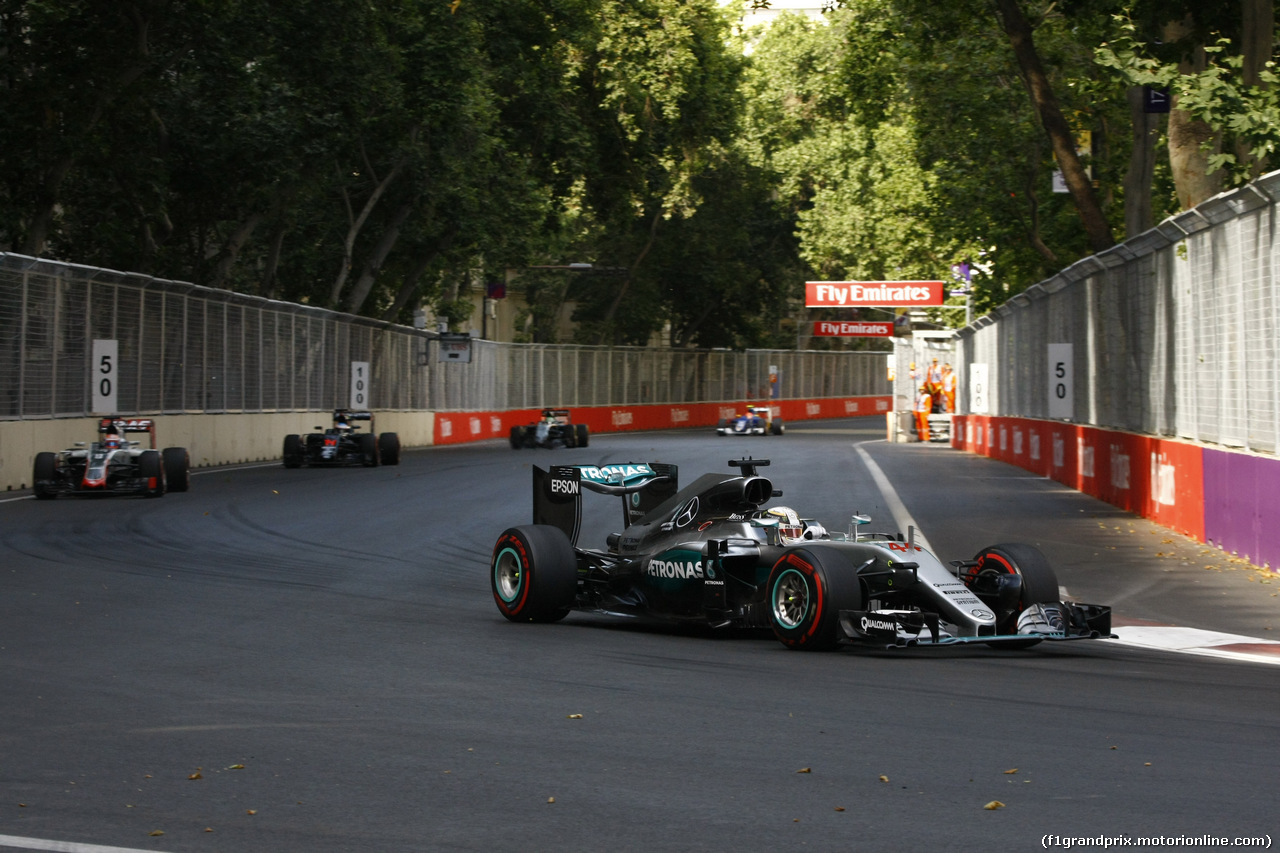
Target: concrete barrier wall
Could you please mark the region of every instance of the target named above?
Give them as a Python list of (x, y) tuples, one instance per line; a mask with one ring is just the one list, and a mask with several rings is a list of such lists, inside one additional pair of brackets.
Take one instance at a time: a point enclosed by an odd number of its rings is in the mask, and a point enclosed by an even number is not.
[(1280, 477), (1280, 460), (1267, 456), (1226, 450), (1191, 442), (1068, 423), (1015, 417), (956, 415), (951, 446), (1010, 463), (1039, 474), (1265, 567), (1280, 566)]
[[(158, 447), (180, 446), (188, 449), (194, 467), (280, 460), (284, 435), (309, 432), (330, 422), (328, 412), (290, 412), (282, 413), (155, 415)], [(540, 409), (493, 412), (375, 412), (374, 432), (397, 432), (404, 448), (508, 438), (511, 426), (531, 424), (539, 415)], [(6, 492), (30, 488), (34, 456), (41, 451), (57, 451), (96, 438), (97, 417), (46, 420), (0, 421), (0, 485)], [(573, 422), (586, 424), (592, 433), (714, 426), (722, 418), (732, 417), (742, 406), (718, 403), (573, 408)], [(883, 414), (891, 409), (891, 396), (867, 396), (773, 401), (774, 416), (786, 422)]]
[[(311, 432), (315, 426), (331, 424), (331, 415), (326, 412), (287, 412), (282, 413), (155, 415), (157, 447), (187, 447), (193, 467), (280, 460), (284, 435)], [(98, 417), (44, 420), (0, 421), (0, 485), (6, 491), (30, 488), (34, 456), (40, 451), (58, 451), (72, 446), (75, 442), (96, 440)], [(435, 415), (430, 412), (375, 412), (374, 429), (378, 432), (397, 432), (405, 448), (432, 444)], [(132, 436), (146, 440), (144, 434)]]

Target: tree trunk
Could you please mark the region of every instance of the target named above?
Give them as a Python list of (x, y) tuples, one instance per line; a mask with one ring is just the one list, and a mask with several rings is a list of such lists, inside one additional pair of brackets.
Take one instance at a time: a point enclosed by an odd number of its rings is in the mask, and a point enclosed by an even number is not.
[(655, 214), (651, 223), (649, 236), (643, 248), (630, 267), (624, 280), (603, 319), (596, 344), (600, 345), (605, 342), (605, 338), (609, 333), (609, 327), (628, 289), (636, 270), (651, 249), (656, 239), (656, 233), (662, 217), (662, 207)]
[(419, 261), (402, 283), (391, 306), (383, 313), (382, 319), (393, 323), (411, 300), (419, 296), (421, 292), (420, 280), (433, 263), (451, 246), (458, 236), (457, 228), (451, 226), (446, 234), (438, 240), (432, 250), (424, 253)]
[[(1242, 0), (1242, 81), (1247, 86), (1266, 87), (1260, 78), (1260, 72), (1265, 70), (1267, 62), (1271, 59), (1274, 37), (1275, 19), (1274, 0)], [(1237, 159), (1248, 166), (1250, 179), (1256, 178), (1268, 170), (1268, 158), (1264, 156), (1255, 158), (1245, 143), (1238, 143), (1236, 149)]]
[(996, 0), (1000, 21), (1009, 39), (1034, 106), (1050, 141), (1067, 186), (1082, 221), (1092, 251), (1100, 252), (1114, 245), (1114, 238), (1092, 190), (1091, 181), (1077, 156), (1075, 141), (1035, 49), (1032, 30), (1021, 10), (1018, 0)]
[(394, 322), (401, 312), (418, 293), (420, 289), (419, 282), (439, 254), (433, 250), (424, 254), (418, 263), (403, 280), (392, 303), (382, 315), (381, 319), (388, 322)]
[(1144, 112), (1144, 86), (1130, 86), (1127, 92), (1132, 126), (1132, 143), (1128, 169), (1124, 177), (1125, 239), (1130, 238), (1154, 227), (1154, 216), (1152, 202), (1152, 187), (1154, 178), (1155, 148), (1159, 132), (1160, 114)]
[(277, 223), (273, 233), (265, 263), (261, 280), (258, 287), (259, 295), (269, 299), (275, 298), (278, 269), (287, 228), (282, 221)]
[(1027, 179), (1023, 189), (1023, 195), (1026, 199), (1028, 220), (1026, 224), (1027, 238), (1032, 248), (1050, 265), (1056, 265), (1058, 260), (1056, 255), (1043, 241), (1040, 231), (1041, 220), (1039, 214), (1040, 203), (1037, 186), (1042, 154), (1039, 145), (1035, 145), (1028, 155)]
[(244, 245), (265, 217), (262, 213), (255, 212), (237, 227), (233, 233), (228, 239), (215, 266), (214, 272), (209, 285), (216, 288), (222, 288)]
[(330, 307), (337, 308), (343, 287), (351, 272), (355, 242), (366, 221), (381, 198), (406, 165), (408, 159), (401, 157), (383, 180), (379, 182), (361, 210), (358, 216), (353, 216), (348, 197), (344, 194), (344, 200), (348, 209), (349, 229), (344, 240), (342, 267), (332, 286), (329, 301)]
[[(1178, 108), (1178, 97), (1174, 96), (1169, 117), (1168, 130), (1170, 166), (1180, 207), (1187, 210), (1222, 191), (1224, 174), (1221, 169), (1210, 174), (1208, 164), (1209, 157), (1221, 151), (1221, 135), (1205, 122), (1193, 119), (1189, 113)], [(1206, 69), (1206, 57), (1202, 45), (1194, 44), (1179, 62), (1179, 72), (1186, 75), (1198, 73)], [(1169, 44), (1185, 40), (1192, 32), (1192, 21), (1188, 18), (1179, 21), (1167, 23), (1164, 28), (1164, 42)]]
[(414, 202), (404, 204), (396, 210), (369, 258), (366, 262), (348, 300), (346, 310), (350, 313), (360, 313), (385, 260), (397, 242), (404, 224), (414, 210)]

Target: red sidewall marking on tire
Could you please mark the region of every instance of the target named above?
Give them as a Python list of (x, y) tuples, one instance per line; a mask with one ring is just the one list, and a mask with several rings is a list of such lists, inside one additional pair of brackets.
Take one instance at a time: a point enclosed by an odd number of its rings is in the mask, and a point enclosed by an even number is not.
[(788, 554), (783, 560), (811, 581), (814, 592), (814, 600), (811, 604), (811, 609), (814, 615), (809, 628), (794, 642), (804, 642), (810, 638), (816, 633), (823, 611), (824, 589), (813, 565), (794, 554)]
[(528, 596), (529, 589), (528, 576), (529, 570), (528, 566), (527, 551), (523, 542), (516, 537), (502, 537), (495, 546), (492, 572), (496, 570), (498, 556), (505, 550), (509, 548), (514, 551), (520, 563), (520, 573), (521, 577), (519, 595), (514, 602), (506, 602), (497, 591), (496, 576), (492, 579), (494, 583), (494, 597), (499, 607), (503, 612), (517, 617), (523, 608)]
[(1003, 566), (1005, 573), (1012, 574), (1017, 574), (1018, 572), (1010, 562), (1001, 555), (993, 553), (983, 554), (983, 558), (979, 565), (970, 569), (967, 576), (971, 582), (976, 579), (983, 569), (987, 560), (993, 560)]

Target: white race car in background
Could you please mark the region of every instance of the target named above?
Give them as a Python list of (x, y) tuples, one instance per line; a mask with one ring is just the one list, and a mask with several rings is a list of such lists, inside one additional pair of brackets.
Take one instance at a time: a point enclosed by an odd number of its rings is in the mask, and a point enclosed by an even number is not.
[[(123, 494), (158, 497), (167, 491), (184, 492), (189, 489), (189, 454), (185, 448), (170, 447), (160, 451), (155, 448), (155, 424), (153, 419), (108, 417), (100, 420), (98, 426), (99, 440), (89, 443), (77, 442), (75, 446), (59, 452), (41, 452), (36, 455), (33, 468), (33, 492), (37, 499), (51, 499), (60, 495)], [(141, 442), (128, 439), (129, 434), (144, 432), (150, 434), (150, 448), (142, 448)]]

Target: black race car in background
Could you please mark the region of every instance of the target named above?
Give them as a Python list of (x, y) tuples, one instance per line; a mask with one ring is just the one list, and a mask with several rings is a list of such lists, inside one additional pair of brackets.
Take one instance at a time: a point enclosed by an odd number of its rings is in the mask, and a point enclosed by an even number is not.
[[(156, 450), (155, 420), (148, 418), (104, 417), (98, 422), (98, 440), (90, 443), (77, 442), (75, 446), (59, 452), (41, 452), (36, 455), (33, 467), (33, 493), (37, 499), (51, 499), (63, 495), (137, 495), (157, 498), (167, 492), (186, 492), (189, 488), (189, 454), (184, 447), (172, 447)], [(150, 448), (142, 448), (141, 442), (128, 439), (128, 434), (145, 432), (150, 435)]]
[(546, 409), (542, 411), (540, 420), (527, 426), (511, 426), (509, 439), (512, 449), (531, 448), (552, 448), (556, 446), (572, 447), (587, 447), (589, 442), (589, 431), (586, 424), (572, 424), (569, 409)]
[[(283, 467), (360, 465), (374, 467), (380, 464), (398, 465), (400, 457), (400, 442), (397, 434), (392, 432), (373, 434), (373, 416), (371, 412), (336, 409), (333, 414), (333, 425), (328, 429), (316, 425), (317, 432), (304, 435), (286, 435), (283, 444)], [(360, 433), (358, 424), (361, 420), (370, 422), (370, 433)]]
[[(768, 460), (730, 460), (738, 474), (706, 474), (678, 491), (676, 466), (658, 463), (554, 466), (548, 471), (533, 467), (533, 524), (508, 528), (497, 538), (489, 567), (493, 600), (509, 621), (553, 622), (572, 610), (717, 627), (769, 628), (786, 647), (808, 650), (831, 649), (845, 641), (888, 647), (980, 643), (1019, 649), (1045, 641), (1110, 637), (1110, 607), (1062, 601), (1054, 572), (1039, 550), (1024, 544), (996, 544), (947, 567), (914, 541), (914, 529), (905, 536), (856, 532), (869, 518), (854, 514), (847, 532), (836, 533), (784, 506), (763, 507), (782, 493), (757, 472)], [(580, 548), (581, 500), (585, 491), (622, 497), (623, 528), (607, 537), (604, 549)]]

